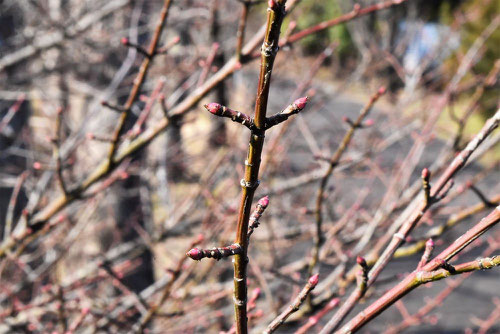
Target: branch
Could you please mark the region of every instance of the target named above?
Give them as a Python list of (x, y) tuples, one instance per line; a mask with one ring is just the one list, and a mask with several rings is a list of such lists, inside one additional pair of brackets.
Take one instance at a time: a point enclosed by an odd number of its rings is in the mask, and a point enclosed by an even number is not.
[[(172, 277), (168, 283), (165, 286), (158, 302), (152, 305), (144, 316), (140, 320), (138, 324), (134, 326), (133, 333), (142, 333), (144, 329), (167, 299), (170, 295), (174, 283), (179, 277), (181, 273), (182, 267), (187, 257), (181, 257), (177, 263), (175, 269), (171, 271)], [(202, 236), (198, 236), (191, 244), (190, 249), (204, 240)]]
[(217, 261), (223, 258), (229, 257), (237, 254), (241, 254), (242, 250), (241, 245), (235, 243), (229, 246), (225, 247), (221, 247), (219, 248), (215, 247), (211, 249), (204, 249), (194, 248), (186, 253), (187, 257), (198, 261), (204, 258), (213, 258), (217, 260)]
[(330, 20), (322, 22), (314, 26), (305, 29), (292, 35), (287, 39), (280, 42), (280, 46), (287, 44), (293, 43), (305, 37), (323, 30), (352, 20), (355, 18), (363, 16), (371, 13), (377, 11), (391, 7), (395, 5), (399, 5), (407, 0), (390, 0), (362, 8), (361, 8), (359, 4), (355, 4), (352, 11)]
[(354, 333), (398, 300), (411, 291), (422, 284), (432, 281), (441, 279), (451, 275), (477, 270), (487, 269), (500, 265), (500, 257), (496, 257), (477, 260), (460, 265), (454, 266), (453, 270), (445, 269), (439, 269), (443, 265), (471, 243), (488, 230), (500, 222), (500, 205), (492, 212), (454, 242), (419, 271), (415, 271), (356, 316), (347, 324), (343, 328), (339, 333), (348, 331)]
[(254, 231), (259, 225), (259, 221), (263, 213), (267, 207), (269, 203), (269, 199), (267, 195), (258, 201), (257, 205), (249, 219), (249, 226), (247, 234), (248, 241), (249, 240)]
[(248, 234), (251, 206), (255, 191), (259, 184), (258, 179), (265, 132), (265, 124), (269, 91), (274, 61), (277, 53), (281, 26), (286, 13), (285, 8), (286, 0), (268, 0), (267, 22), (264, 40), (261, 49), (261, 65), (256, 98), (254, 126), (249, 141), (249, 147), (245, 164), (245, 174), (241, 182), (242, 192), (239, 210), (235, 243), (240, 244), (243, 249), (242, 254), (235, 255), (234, 262), (234, 299), (236, 330), (238, 334), (244, 334), (248, 333), (247, 322), (247, 309), (246, 305), (247, 295), (247, 264)]
[(263, 333), (268, 334), (272, 333), (278, 329), (286, 320), (291, 314), (299, 310), (300, 307), (306, 299), (310, 292), (315, 288), (318, 283), (319, 279), (319, 275), (315, 274), (309, 278), (307, 283), (299, 294), (295, 299), (292, 304), (288, 306), (286, 310), (285, 310), (275, 319), (271, 322), (267, 328)]
[(266, 118), (265, 125), (266, 130), (278, 124), (287, 120), (291, 116), (298, 113), (304, 109), (309, 99), (307, 96), (296, 100), (290, 105), (285, 109), (279, 113), (269, 117), (270, 118)]
[(311, 259), (309, 265), (309, 274), (312, 273), (318, 261), (321, 246), (323, 242), (322, 227), (323, 216), (322, 214), (325, 191), (330, 177), (338, 164), (342, 156), (347, 149), (353, 137), (355, 132), (360, 126), (365, 118), (373, 107), (375, 103), (387, 90), (382, 86), (376, 93), (372, 95), (368, 103), (364, 107), (355, 121), (351, 123), (349, 129), (344, 136), (338, 148), (329, 160), (329, 167), (323, 175), (316, 195), (315, 214), (316, 231), (314, 239), (314, 244)]
[(58, 108), (56, 115), (55, 135), (52, 139), (53, 147), (53, 157), (56, 163), (56, 172), (58, 182), (65, 197), (68, 197), (70, 194), (66, 185), (64, 181), (62, 169), (62, 163), (60, 151), (60, 142), (61, 144), (60, 138), (61, 130), (62, 112), (62, 108)]
[(161, 34), (165, 25), (171, 3), (171, 0), (164, 0), (164, 3), (161, 12), (159, 21), (155, 29), (152, 39), (146, 52), (149, 56), (145, 57), (142, 63), (138, 73), (134, 80), (134, 84), (121, 113), (118, 123), (113, 132), (111, 146), (108, 155), (108, 164), (110, 169), (114, 164), (114, 160), (120, 137), (124, 129), (125, 123), (131, 108), (138, 96), (143, 83), (144, 83), (146, 76), (155, 54)]
[(234, 122), (240, 123), (248, 128), (248, 129), (253, 130), (255, 129), (255, 125), (253, 119), (249, 116), (243, 113), (228, 108), (217, 103), (212, 103), (208, 104), (203, 105), (208, 111), (214, 115), (221, 117), (225, 117), (229, 118)]
[(418, 270), (422, 268), (427, 264), (429, 260), (431, 255), (434, 248), (434, 243), (432, 239), (430, 239), (426, 242), (425, 247), (425, 249), (420, 261), (417, 267), (417, 271)]
[[(439, 196), (444, 190), (446, 193), (446, 186), (449, 185), (452, 178), (460, 169), (464, 167), (467, 161), (472, 154), (478, 147), (498, 125), (500, 121), (500, 110), (498, 110), (494, 116), (488, 120), (478, 134), (469, 143), (465, 149), (456, 156), (432, 188), (430, 194), (431, 197)], [(406, 222), (404, 222), (397, 232), (393, 236), (389, 244), (370, 271), (368, 283), (368, 287), (374, 283), (379, 275), (393, 256), (396, 251), (423, 216), (428, 208), (424, 198), (421, 202), (409, 216)], [(333, 332), (356, 304), (358, 300), (354, 298), (354, 291), (349, 298), (322, 330), (322, 334)]]

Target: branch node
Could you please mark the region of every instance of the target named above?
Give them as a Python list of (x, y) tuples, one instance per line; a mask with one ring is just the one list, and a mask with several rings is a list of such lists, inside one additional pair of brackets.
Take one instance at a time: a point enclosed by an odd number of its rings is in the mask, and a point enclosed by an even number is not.
[(251, 181), (246, 181), (245, 179), (241, 179), (240, 182), (241, 187), (246, 188), (252, 189), (256, 189), (259, 185), (260, 184), (260, 180), (256, 180), (253, 184)]
[(428, 168), (424, 168), (421, 175), (422, 179), (422, 185), (424, 192), (424, 196), (425, 206), (428, 207), (431, 203), (431, 197), (430, 193), (431, 189), (430, 180), (430, 176), (431, 174)]

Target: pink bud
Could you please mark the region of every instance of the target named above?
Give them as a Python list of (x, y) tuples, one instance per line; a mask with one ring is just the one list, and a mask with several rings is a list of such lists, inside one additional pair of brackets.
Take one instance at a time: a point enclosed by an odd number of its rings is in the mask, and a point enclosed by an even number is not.
[(199, 233), (196, 239), (196, 243), (200, 243), (204, 241), (204, 235), (200, 233), (200, 235)]
[(40, 170), (41, 168), (42, 167), (40, 162), (34, 162), (33, 164), (33, 168), (36, 170)]
[(298, 99), (294, 101), (294, 103), (297, 107), (297, 108), (301, 110), (304, 109), (309, 99), (307, 96)]
[(204, 107), (211, 113), (215, 115), (219, 115), (220, 111), (221, 111), (222, 107), (220, 104), (216, 103), (211, 103), (209, 104), (205, 104)]
[(340, 302), (340, 299), (339, 298), (335, 298), (331, 300), (327, 305), (329, 308), (333, 308), (337, 306)]
[(357, 264), (364, 268), (368, 267), (367, 266), (366, 260), (361, 256), (357, 256), (356, 260)]
[(316, 325), (318, 323), (319, 319), (319, 317), (317, 316), (310, 316), (308, 322), (312, 325)]
[(381, 95), (385, 94), (386, 92), (386, 88), (385, 86), (381, 86), (378, 91), (378, 94)]
[(122, 37), (120, 41), (122, 42), (120, 43), (126, 46), (129, 44), (129, 39), (126, 37)]
[(430, 170), (429, 172), (428, 168), (424, 168), (422, 171), (422, 178), (424, 179), (428, 179), (430, 176)]
[(354, 12), (359, 12), (360, 8), (361, 8), (360, 4), (356, 4), (358, 3), (354, 4), (353, 9)]
[(278, 5), (275, 0), (268, 0), (268, 6), (270, 9), (274, 10), (276, 9)]
[(90, 311), (91, 310), (87, 307), (83, 307), (85, 308), (82, 308), (81, 313), (83, 315), (85, 315), (89, 313)]
[(201, 260), (203, 255), (200, 249), (196, 248), (194, 248), (192, 249), (186, 253), (187, 256), (194, 260)]
[(269, 202), (269, 198), (270, 197), (266, 196), (262, 198), (258, 201), (258, 204), (264, 208), (266, 208), (268, 206)]
[(172, 39), (172, 43), (176, 44), (177, 43), (180, 41), (180, 37), (178, 36), (177, 36)]
[(431, 239), (429, 239), (426, 243), (426, 247), (431, 248), (433, 248), (435, 244), (433, 240)]
[(86, 138), (89, 140), (93, 140), (95, 138), (94, 134), (89, 132), (89, 133), (86, 134)]
[(308, 281), (310, 285), (315, 286), (318, 284), (319, 280), (319, 274), (314, 274), (316, 275), (311, 276)]
[(373, 125), (374, 124), (374, 120), (372, 119), (368, 119), (364, 124), (364, 126), (369, 127)]

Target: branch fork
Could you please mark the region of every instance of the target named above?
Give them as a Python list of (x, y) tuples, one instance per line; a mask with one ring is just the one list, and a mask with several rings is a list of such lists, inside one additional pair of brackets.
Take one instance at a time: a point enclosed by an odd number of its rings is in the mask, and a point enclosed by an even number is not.
[[(226, 107), (218, 103), (210, 103), (203, 106), (211, 113), (216, 116), (230, 118), (234, 122), (239, 123), (245, 126), (254, 133), (258, 133), (259, 131), (254, 119), (246, 114)], [(304, 109), (310, 97), (302, 97), (296, 100), (286, 108), (279, 113), (276, 114), (265, 119), (264, 130), (266, 130), (274, 126), (287, 120), (291, 116), (298, 113)]]

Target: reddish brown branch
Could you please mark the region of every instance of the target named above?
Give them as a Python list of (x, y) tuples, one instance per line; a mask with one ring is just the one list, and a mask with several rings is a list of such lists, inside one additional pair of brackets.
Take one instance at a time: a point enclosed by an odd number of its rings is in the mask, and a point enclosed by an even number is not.
[(190, 258), (194, 260), (200, 260), (204, 258), (213, 258), (217, 260), (217, 261), (223, 258), (229, 257), (237, 254), (241, 254), (242, 250), (241, 246), (238, 244), (234, 244), (224, 247), (215, 247), (211, 249), (205, 249), (193, 248), (185, 254)]
[(356, 316), (347, 324), (343, 328), (339, 333), (348, 331), (354, 333), (371, 320), (405, 295), (420, 285), (428, 282), (438, 280), (453, 275), (478, 270), (487, 269), (500, 265), (500, 258), (496, 257), (482, 259), (454, 266), (452, 271), (445, 269), (438, 269), (443, 265), (443, 261), (448, 261), (472, 242), (488, 230), (500, 222), (500, 207), (496, 207), (492, 212), (454, 242), (419, 271), (415, 271), (394, 287)]
[(266, 130), (278, 124), (287, 120), (291, 116), (298, 113), (304, 109), (309, 99), (307, 96), (296, 100), (290, 105), (285, 109), (279, 113), (272, 116), (266, 118), (265, 124)]
[(208, 111), (214, 115), (221, 117), (225, 117), (229, 118), (234, 122), (240, 123), (248, 128), (248, 129), (253, 130), (255, 129), (255, 125), (253, 119), (249, 116), (241, 112), (230, 109), (217, 103), (212, 103), (208, 104), (203, 105)]
[(309, 294), (316, 286), (319, 280), (319, 275), (315, 274), (309, 278), (307, 283), (299, 294), (295, 299), (292, 304), (287, 307), (278, 317), (271, 322), (267, 328), (263, 333), (268, 334), (272, 333), (278, 329), (286, 320), (291, 314), (299, 310), (300, 307), (306, 299)]
[(280, 45), (283, 44), (293, 43), (305, 37), (323, 30), (349, 21), (355, 18), (363, 16), (371, 13), (377, 11), (391, 7), (395, 5), (399, 5), (407, 0), (390, 0), (362, 8), (361, 8), (359, 4), (355, 4), (352, 11), (330, 20), (322, 22), (314, 26), (305, 29), (292, 35), (287, 39), (281, 42)]

